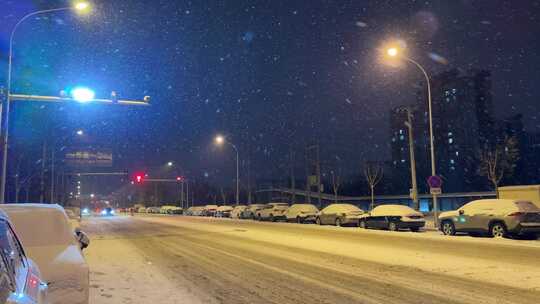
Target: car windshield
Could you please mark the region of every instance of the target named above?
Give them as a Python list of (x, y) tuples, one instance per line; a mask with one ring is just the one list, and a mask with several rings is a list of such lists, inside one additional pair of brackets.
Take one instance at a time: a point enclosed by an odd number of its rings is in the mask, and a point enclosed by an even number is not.
[(525, 201), (517, 201), (519, 202), (515, 202), (515, 204), (518, 208), (519, 210), (531, 212), (540, 212), (540, 208), (533, 204), (533, 203)]

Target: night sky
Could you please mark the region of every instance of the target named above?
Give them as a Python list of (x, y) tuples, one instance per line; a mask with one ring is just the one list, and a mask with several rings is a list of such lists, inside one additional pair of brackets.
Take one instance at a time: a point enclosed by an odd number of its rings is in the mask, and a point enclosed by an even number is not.
[[(88, 134), (118, 151), (116, 166), (132, 170), (175, 160), (186, 175), (205, 176), (214, 181), (232, 180), (235, 155), (231, 149), (219, 150), (212, 146), (212, 138), (217, 133), (224, 133), (239, 147), (243, 161), (250, 155), (253, 175), (262, 178), (277, 178), (286, 176), (288, 150), (297, 152), (299, 174), (304, 163), (301, 158), (305, 144), (319, 142), (326, 168), (340, 166), (357, 175), (364, 160), (389, 160), (389, 110), (394, 106), (414, 103), (423, 76), (414, 66), (390, 67), (379, 62), (378, 50), (386, 40), (396, 38), (406, 40), (409, 55), (422, 63), (431, 74), (453, 68), (465, 71), (473, 68), (491, 70), (493, 77), (493, 98), (498, 118), (523, 112), (527, 131), (540, 133), (540, 1), (457, 0), (437, 1), (360, 1), (277, 0), (253, 1), (108, 0), (94, 2), (93, 12), (87, 16), (79, 16), (71, 12), (61, 12), (29, 20), (21, 26), (16, 36), (14, 82), (14, 93), (57, 95), (59, 91), (80, 84), (95, 88), (98, 97), (108, 98), (113, 89), (123, 98), (138, 99), (150, 94), (152, 107), (132, 108), (89, 105), (62, 105), (16, 104), (12, 112), (14, 141), (39, 144), (43, 126), (51, 120), (63, 137), (82, 127)], [(30, 11), (65, 6), (67, 1), (0, 0), (0, 69), (6, 72), (9, 31), (19, 18)]]

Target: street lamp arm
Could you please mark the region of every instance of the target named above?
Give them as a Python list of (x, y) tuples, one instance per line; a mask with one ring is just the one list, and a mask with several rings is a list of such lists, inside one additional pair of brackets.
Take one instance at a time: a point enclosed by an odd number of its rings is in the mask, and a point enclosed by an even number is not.
[(429, 76), (424, 68), (416, 61), (408, 57), (404, 56), (403, 57), (404, 59), (412, 63), (420, 69), (425, 77), (426, 81), (427, 81), (428, 91), (430, 91), (430, 80)]

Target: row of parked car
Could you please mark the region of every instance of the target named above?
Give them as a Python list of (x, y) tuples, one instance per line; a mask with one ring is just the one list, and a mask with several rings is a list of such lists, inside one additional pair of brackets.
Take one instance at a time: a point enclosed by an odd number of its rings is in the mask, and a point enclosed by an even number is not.
[(425, 225), (424, 215), (407, 206), (401, 205), (382, 205), (375, 208), (370, 212), (366, 212), (356, 206), (349, 204), (332, 204), (321, 210), (312, 204), (294, 204), (290, 206), (286, 203), (270, 203), (266, 204), (257, 204), (233, 206), (224, 206), (210, 205), (195, 207), (191, 207), (186, 210), (185, 215), (200, 216), (204, 216), (227, 217), (239, 219), (250, 219), (262, 221), (282, 221), (302, 223), (315, 223), (321, 225), (352, 226), (360, 226), (364, 228), (384, 228), (392, 230), (407, 229), (417, 231)]
[[(405, 229), (417, 232), (426, 224), (424, 214), (404, 205), (397, 205), (391, 204), (378, 206), (369, 212), (363, 210), (352, 204), (332, 204), (320, 210), (313, 204), (294, 204), (290, 206), (285, 203), (269, 203), (233, 206), (223, 206), (211, 205), (190, 207), (185, 211), (185, 215), (225, 217), (240, 219), (250, 219), (262, 221), (284, 221), (302, 223), (314, 222), (320, 225), (353, 226), (358, 226), (365, 229), (369, 228), (386, 229), (394, 231)], [(458, 232), (474, 235), (486, 235), (494, 237), (522, 236), (529, 238), (536, 238), (540, 232), (540, 208), (530, 201), (506, 199), (487, 199), (471, 201), (454, 211), (442, 212), (439, 216), (439, 229), (446, 235), (454, 235)]]
[[(133, 211), (137, 213), (161, 214), (182, 214), (184, 210), (180, 207), (171, 205), (163, 205), (165, 206), (157, 207), (145, 207), (133, 208)], [(131, 210), (126, 210), (124, 211), (128, 212)]]
[(0, 206), (0, 303), (34, 304), (57, 303), (70, 303), (87, 304), (89, 300), (89, 268), (81, 251), (89, 245), (89, 238), (78, 228), (73, 229), (65, 209), (58, 205), (40, 204), (6, 204)]

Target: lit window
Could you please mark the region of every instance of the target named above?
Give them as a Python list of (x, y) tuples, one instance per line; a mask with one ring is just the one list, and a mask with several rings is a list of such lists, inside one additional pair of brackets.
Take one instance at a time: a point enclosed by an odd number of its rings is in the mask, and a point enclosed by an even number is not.
[(401, 128), (399, 131), (399, 134), (403, 134), (403, 130)]
[(394, 136), (392, 139), (392, 142), (395, 142), (396, 140), (396, 138)]
[(450, 159), (450, 163), (452, 164), (456, 164), (455, 163), (454, 159)]
[(452, 166), (451, 165), (450, 170), (454, 171), (456, 169), (454, 168), (456, 167)]
[(450, 91), (446, 90), (445, 89), (445, 93), (444, 91), (445, 96), (449, 96), (450, 95)]
[(456, 156), (459, 156), (459, 151), (457, 151), (455, 152)]
[(402, 159), (401, 162), (404, 163), (406, 162), (405, 159)]
[(448, 135), (449, 137), (454, 135), (453, 134), (452, 132), (448, 132)]
[(452, 93), (455, 94), (456, 94), (457, 90), (458, 89), (453, 88), (455, 89), (452, 89)]
[(453, 138), (449, 138), (448, 140), (449, 144), (453, 144)]
[(400, 135), (400, 140), (404, 140), (404, 135)]

